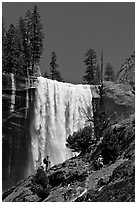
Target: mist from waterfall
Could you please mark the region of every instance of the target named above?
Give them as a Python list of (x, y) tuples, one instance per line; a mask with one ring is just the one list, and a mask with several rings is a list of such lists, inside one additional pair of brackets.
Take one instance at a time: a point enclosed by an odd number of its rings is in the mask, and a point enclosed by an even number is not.
[(34, 109), (34, 116), (31, 125), (30, 129), (31, 137), (31, 146), (32, 158), (34, 166), (34, 169), (37, 169), (39, 165), (42, 165), (43, 158), (48, 155), (50, 159), (52, 165), (63, 162), (65, 160), (73, 156), (72, 152), (65, 145), (67, 137), (87, 125), (88, 125), (87, 116), (88, 115), (92, 116), (93, 113), (92, 108), (92, 89), (90, 85), (74, 85), (72, 84), (54, 81), (43, 77), (38, 77), (38, 82), (36, 90), (36, 95)]
[(15, 82), (14, 75), (15, 74), (11, 73), (11, 87), (12, 91), (11, 98), (11, 102), (10, 111), (13, 112), (14, 112), (15, 104), (15, 99), (16, 89)]

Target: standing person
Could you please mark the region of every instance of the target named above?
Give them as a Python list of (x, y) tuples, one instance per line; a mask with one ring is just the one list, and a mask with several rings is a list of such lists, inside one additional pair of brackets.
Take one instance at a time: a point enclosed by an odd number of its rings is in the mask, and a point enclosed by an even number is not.
[(103, 159), (102, 155), (99, 155), (98, 160), (97, 159), (98, 162), (98, 166), (100, 170), (103, 166)]
[(96, 160), (95, 160), (94, 164), (95, 170), (98, 170), (102, 169), (104, 164), (103, 163), (103, 158), (101, 154), (100, 154)]
[(45, 164), (45, 170), (47, 171), (50, 167), (51, 161), (50, 163), (49, 156), (47, 156), (47, 157), (43, 159), (43, 163)]

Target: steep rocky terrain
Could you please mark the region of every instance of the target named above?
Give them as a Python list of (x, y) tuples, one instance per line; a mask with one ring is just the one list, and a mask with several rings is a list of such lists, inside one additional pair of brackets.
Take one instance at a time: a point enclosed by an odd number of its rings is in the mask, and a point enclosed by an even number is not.
[[(57, 202), (70, 201), (70, 202), (74, 201), (87, 202), (87, 201), (94, 202), (112, 202), (110, 201), (119, 202), (131, 202), (135, 201), (135, 169), (134, 158), (135, 124), (135, 120), (134, 115), (131, 115), (129, 119), (126, 119), (114, 125), (105, 132), (102, 141), (98, 143), (96, 148), (92, 154), (87, 151), (84, 155), (80, 155), (55, 166), (48, 170), (46, 174), (41, 175), (37, 181), (38, 182), (34, 182), (34, 178), (37, 176), (31, 176), (25, 180), (18, 183), (17, 187), (13, 187), (3, 194), (3, 201), (14, 202), (20, 201), (25, 202), (29, 201)], [(94, 162), (97, 157), (101, 152), (104, 159), (104, 167), (99, 170), (95, 170), (94, 166)], [(44, 177), (48, 178), (45, 180), (46, 184), (43, 184)], [(45, 190), (43, 186), (45, 185)]]
[(135, 85), (135, 51), (127, 60), (126, 58), (126, 62), (122, 65), (120, 70), (117, 74), (117, 82), (120, 83), (126, 84)]
[(121, 83), (117, 84), (113, 82), (107, 81), (105, 81), (104, 84), (104, 93), (103, 98), (105, 109), (105, 111), (107, 115), (112, 117), (112, 120), (118, 122), (118, 121), (129, 117), (129, 115), (134, 113), (135, 109), (135, 97), (132, 91), (132, 89), (130, 85), (126, 85)]

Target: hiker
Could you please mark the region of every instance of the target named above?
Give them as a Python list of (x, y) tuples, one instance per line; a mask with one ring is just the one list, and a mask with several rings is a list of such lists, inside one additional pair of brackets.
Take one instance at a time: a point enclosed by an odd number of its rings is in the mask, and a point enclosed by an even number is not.
[(99, 155), (98, 160), (97, 158), (98, 163), (98, 167), (100, 170), (103, 166), (103, 159), (102, 155)]
[(94, 166), (96, 170), (100, 170), (103, 166), (103, 158), (100, 154), (94, 164)]
[(134, 84), (132, 91), (132, 92), (135, 96), (135, 86)]
[(47, 156), (47, 157), (43, 159), (43, 164), (44, 162), (46, 169), (45, 167), (46, 172), (50, 167), (51, 161), (50, 163), (49, 156)]

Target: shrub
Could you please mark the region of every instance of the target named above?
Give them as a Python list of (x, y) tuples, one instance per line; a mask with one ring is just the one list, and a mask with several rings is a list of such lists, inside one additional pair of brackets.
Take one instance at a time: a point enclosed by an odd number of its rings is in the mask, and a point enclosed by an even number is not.
[(106, 163), (106, 164), (110, 162), (110, 161), (114, 161), (118, 156), (120, 153), (121, 148), (122, 144), (124, 141), (124, 127), (122, 127), (117, 129), (115, 128), (113, 129), (109, 128), (109, 129), (106, 133), (104, 137), (102, 142), (103, 146), (103, 150), (102, 153), (104, 159), (104, 163)]
[(74, 152), (85, 152), (90, 145), (93, 144), (94, 140), (94, 138), (92, 138), (92, 126), (90, 125), (91, 126), (87, 126), (82, 129), (81, 128), (78, 132), (74, 132), (72, 136), (71, 135), (68, 137), (66, 143), (67, 141), (66, 146), (69, 148)]
[(48, 178), (45, 172), (43, 167), (42, 166), (38, 168), (37, 171), (37, 172), (34, 178), (35, 183), (40, 184), (44, 187), (46, 187), (48, 182)]
[(52, 188), (54, 188), (56, 186), (60, 185), (65, 178), (65, 172), (61, 170), (59, 171), (58, 171), (54, 173), (49, 176), (49, 182)]
[(39, 167), (37, 170), (37, 172), (35, 176), (33, 176), (32, 181), (32, 191), (38, 195), (41, 199), (45, 199), (49, 194), (50, 193), (50, 189), (49, 180), (45, 172), (43, 167)]

